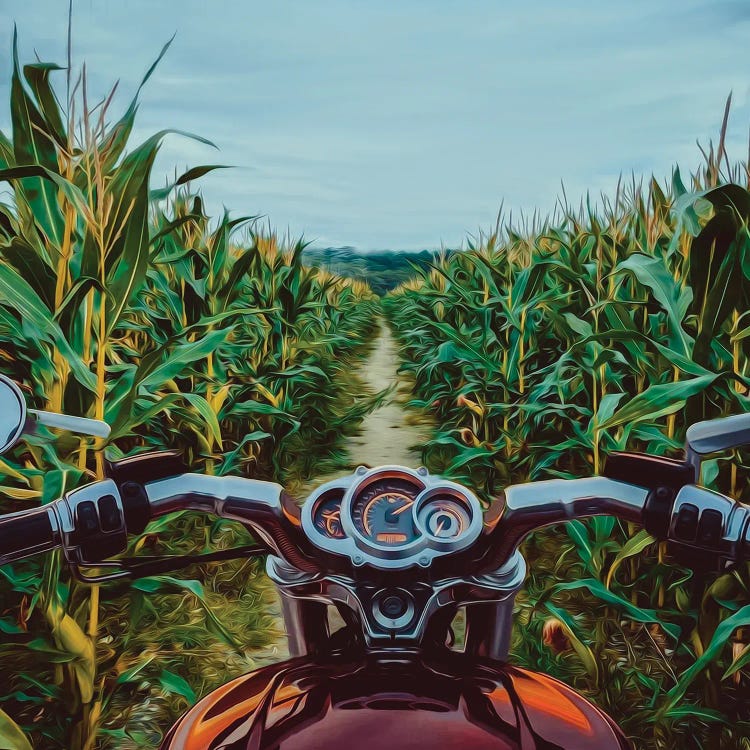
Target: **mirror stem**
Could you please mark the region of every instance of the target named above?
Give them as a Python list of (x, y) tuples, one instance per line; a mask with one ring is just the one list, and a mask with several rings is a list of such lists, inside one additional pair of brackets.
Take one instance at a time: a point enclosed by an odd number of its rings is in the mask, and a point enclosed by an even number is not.
[(74, 433), (88, 435), (107, 439), (111, 431), (110, 426), (104, 421), (86, 418), (70, 416), (66, 415), (32, 409), (28, 409), (28, 414), (34, 416), (37, 422), (46, 426), (69, 431)]

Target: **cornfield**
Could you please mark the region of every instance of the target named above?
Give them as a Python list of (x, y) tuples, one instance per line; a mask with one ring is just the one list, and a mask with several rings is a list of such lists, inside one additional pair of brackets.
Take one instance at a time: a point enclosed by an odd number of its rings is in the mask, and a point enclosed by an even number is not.
[[(104, 419), (113, 427), (107, 443), (42, 430), (0, 461), (0, 513), (31, 507), (104, 475), (104, 459), (165, 447), (180, 449), (195, 471), (274, 478), (293, 488), (341, 463), (343, 442), (375, 403), (352, 373), (372, 334), (382, 304), (366, 284), (305, 266), (302, 243), (281, 238), (254, 217), (208, 217), (196, 182), (219, 165), (195, 166), (158, 191), (151, 188), (153, 162), (167, 130), (132, 145), (138, 96), (117, 119), (111, 117), (112, 97), (91, 105), (84, 72), (76, 79), (68, 69), (64, 98), (51, 83), (61, 68), (51, 63), (20, 64), (14, 52), (10, 106), (12, 137), (0, 134), (0, 179), (9, 186), (0, 210), (0, 369), (22, 385), (33, 407)], [(609, 452), (628, 448), (676, 456), (689, 423), (749, 409), (750, 305), (750, 163), (730, 167), (724, 147), (728, 105), (720, 139), (705, 155), (705, 166), (687, 181), (676, 170), (670, 183), (621, 184), (613, 197), (519, 226), (505, 222), (424, 268), (382, 301), (414, 385), (413, 406), (434, 414), (438, 427), (424, 450), (429, 468), (464, 481), (488, 500), (511, 482), (599, 473)], [(204, 564), (179, 577), (160, 575), (110, 587), (80, 586), (55, 554), (0, 568), (0, 655), (6, 679), (0, 693), (0, 739), (4, 747), (83, 750), (155, 746), (164, 728), (199, 697), (233, 676), (251, 670), (279, 637), (271, 593), (254, 561)], [(537, 533), (524, 547), (531, 571), (518, 601), (513, 659), (572, 684), (609, 712), (641, 748), (750, 748), (750, 567), (721, 574), (693, 574), (647, 533), (603, 517)], [(250, 540), (233, 525), (185, 514), (155, 523), (131, 543), (129, 553), (179, 553), (236, 546)], [(750, 499), (748, 456), (742, 452), (705, 463), (702, 482), (743, 500)]]
[[(85, 71), (77, 80), (70, 78), (63, 108), (50, 81), (59, 67), (45, 62), (21, 66), (15, 54), (10, 105), (13, 139), (0, 134), (0, 178), (9, 185), (9, 201), (0, 206), (0, 356), (2, 371), (25, 387), (30, 406), (106, 420), (113, 428), (107, 445), (44, 430), (0, 462), (0, 513), (48, 502), (77, 485), (103, 477), (103, 447), (111, 458), (154, 448), (178, 448), (196, 470), (274, 478), (292, 486), (338, 460), (341, 440), (373, 405), (350, 375), (373, 324), (377, 301), (366, 285), (307, 268), (301, 262), (304, 243), (283, 241), (251, 217), (209, 219), (193, 183), (215, 167), (199, 165), (158, 191), (150, 190), (151, 169), (165, 130), (134, 146), (130, 143), (138, 97), (117, 120), (110, 121), (110, 98), (94, 106), (88, 102)], [(197, 696), (256, 665), (256, 655), (280, 635), (269, 611), (270, 593), (252, 561), (204, 565), (182, 577), (155, 576), (116, 588), (80, 585), (71, 579), (58, 554), (0, 568), (0, 658), (6, 678), (0, 691), (0, 741), (5, 748), (155, 747), (162, 732)], [(134, 540), (130, 552), (187, 552), (238, 545), (244, 536), (229, 523), (209, 523), (185, 512)]]
[[(621, 184), (614, 197), (576, 210), (565, 207), (549, 219), (517, 226), (507, 223), (471, 242), (467, 250), (444, 257), (385, 299), (385, 306), (415, 384), (414, 405), (435, 414), (440, 426), (425, 450), (430, 468), (455, 476), (490, 497), (509, 484), (544, 478), (586, 476), (600, 471), (609, 451), (628, 449), (678, 456), (687, 426), (702, 419), (749, 410), (750, 198), (747, 163), (729, 169), (724, 147), (729, 101), (719, 144), (706, 153), (705, 165), (686, 185), (677, 169), (669, 185), (656, 182)], [(690, 573), (645, 532), (603, 517), (536, 534), (525, 547), (530, 572), (518, 606), (513, 658), (557, 677), (583, 691), (621, 723), (638, 748), (750, 748), (750, 637), (750, 567), (718, 575)], [(704, 463), (702, 483), (747, 501), (750, 497), (747, 455), (734, 455)]]

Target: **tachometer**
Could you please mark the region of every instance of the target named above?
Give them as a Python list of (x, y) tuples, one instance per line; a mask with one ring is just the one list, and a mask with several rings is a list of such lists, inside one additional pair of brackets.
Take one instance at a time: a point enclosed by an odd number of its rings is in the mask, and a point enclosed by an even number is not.
[(346, 536), (341, 524), (341, 502), (343, 494), (342, 490), (336, 489), (324, 493), (315, 503), (312, 514), (312, 518), (315, 529), (324, 536), (334, 539), (342, 539)]
[(454, 539), (462, 535), (468, 528), (471, 520), (466, 505), (450, 495), (440, 495), (430, 499), (420, 510), (419, 519), (428, 533), (437, 539), (446, 540)]

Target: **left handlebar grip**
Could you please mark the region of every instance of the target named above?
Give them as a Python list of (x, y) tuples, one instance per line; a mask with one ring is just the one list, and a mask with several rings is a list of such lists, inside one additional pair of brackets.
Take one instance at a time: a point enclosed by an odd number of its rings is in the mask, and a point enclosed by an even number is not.
[(59, 524), (52, 504), (3, 516), (0, 516), (0, 564), (4, 564), (41, 552), (52, 550), (60, 544)]
[(62, 547), (68, 562), (74, 564), (89, 564), (103, 561), (121, 552), (127, 547), (127, 535), (141, 533), (150, 518), (150, 508), (144, 488), (136, 482), (123, 482), (121, 488), (113, 479), (106, 479), (73, 489), (55, 501), (40, 507), (0, 517), (0, 565), (57, 548)]

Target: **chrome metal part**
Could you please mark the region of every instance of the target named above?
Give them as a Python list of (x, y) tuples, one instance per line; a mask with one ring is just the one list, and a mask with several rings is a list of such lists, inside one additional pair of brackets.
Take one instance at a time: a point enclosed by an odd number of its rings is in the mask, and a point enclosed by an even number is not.
[(548, 525), (595, 515), (614, 515), (624, 520), (641, 523), (649, 489), (602, 477), (592, 477), (572, 480), (556, 479), (511, 486), (504, 491), (502, 502), (504, 507), (493, 531), (492, 549), (488, 552), (485, 562), (487, 569), (493, 570), (511, 558), (524, 538), (533, 531)]
[[(116, 483), (111, 480), (104, 480), (90, 484), (67, 493), (54, 503), (58, 516), (61, 532), (60, 545), (75, 577), (86, 583), (97, 583), (125, 577), (118, 562), (103, 562), (87, 560), (84, 550), (82, 510), (87, 504), (90, 513), (95, 514), (99, 544), (108, 546), (108, 553), (113, 556), (123, 550), (127, 531), (122, 500)], [(104, 498), (113, 498), (118, 521), (116, 525), (102, 524), (100, 501)], [(98, 568), (112, 571), (105, 574), (96, 575), (84, 570), (93, 563)]]
[[(415, 581), (407, 588), (374, 586), (368, 581), (333, 575), (301, 575), (273, 556), (267, 559), (266, 572), (278, 587), (283, 596), (335, 605), (342, 604), (353, 610), (361, 621), (366, 642), (370, 647), (386, 646), (394, 644), (416, 646), (422, 641), (431, 618), (442, 608), (493, 602), (500, 604), (510, 601), (510, 606), (501, 608), (502, 616), (498, 623), (500, 628), (494, 653), (501, 654), (509, 642), (513, 598), (522, 585), (526, 574), (526, 563), (518, 552), (503, 568), (489, 575), (456, 577), (430, 583)], [(390, 596), (402, 596), (405, 606), (403, 612), (389, 617), (386, 599)], [(294, 634), (294, 620), (288, 626)]]
[(280, 590), (280, 598), (282, 618), (287, 639), (289, 655), (292, 657), (299, 657), (307, 654), (307, 647), (305, 639), (303, 623), (303, 615), (300, 600), (291, 597)]
[(280, 517), (283, 513), (281, 498), (283, 488), (277, 483), (231, 476), (222, 477), (188, 473), (148, 483), (145, 487), (151, 509), (152, 518), (184, 510), (196, 510), (254, 525), (252, 530), (268, 545), (275, 549), (276, 544), (263, 528), (253, 523), (259, 506), (264, 506), (276, 512)]
[(506, 507), (508, 512), (521, 514), (532, 523), (536, 517), (542, 525), (593, 515), (612, 514), (624, 519), (640, 522), (648, 491), (644, 488), (603, 477), (591, 477), (571, 480), (556, 479), (511, 486), (505, 490)]
[(108, 438), (111, 431), (110, 427), (105, 421), (73, 416), (51, 412), (29, 409), (28, 413), (34, 417), (37, 422), (46, 426), (69, 431), (74, 433), (103, 438)]
[(750, 444), (750, 412), (701, 422), (691, 425), (686, 431), (686, 456), (688, 461), (695, 469), (695, 481), (699, 482), (702, 457), (714, 453)]
[[(360, 466), (354, 474), (323, 485), (308, 498), (302, 509), (302, 526), (307, 536), (315, 546), (325, 551), (349, 557), (355, 566), (368, 565), (379, 569), (396, 570), (417, 566), (426, 567), (437, 557), (453, 553), (465, 548), (475, 542), (482, 530), (482, 511), (478, 499), (465, 487), (437, 476), (430, 476), (424, 468), (416, 470), (401, 466), (392, 465), (368, 469)], [(410, 518), (415, 532), (411, 539), (406, 534), (403, 542), (380, 542), (377, 535), (365, 535), (354, 521), (354, 508), (362, 492), (380, 482), (390, 481), (409, 482), (413, 487), (413, 496), (405, 499), (404, 516)], [(456, 535), (444, 538), (428, 533), (419, 514), (426, 504), (441, 494), (456, 499), (466, 510), (467, 521)], [(345, 536), (337, 538), (324, 534), (315, 526), (314, 519), (316, 504), (325, 494), (337, 488), (344, 492), (340, 512), (340, 523)]]
[[(245, 501), (249, 504), (259, 503), (273, 507), (281, 512), (281, 499), (282, 488), (279, 484), (265, 481), (229, 476), (224, 477), (187, 473), (145, 484), (147, 494), (154, 518), (170, 513), (189, 509), (206, 511), (219, 516), (225, 516), (224, 507), (229, 500)], [(237, 520), (247, 520), (243, 514), (233, 510), (232, 515), (237, 516)]]

